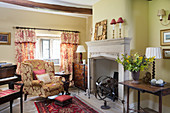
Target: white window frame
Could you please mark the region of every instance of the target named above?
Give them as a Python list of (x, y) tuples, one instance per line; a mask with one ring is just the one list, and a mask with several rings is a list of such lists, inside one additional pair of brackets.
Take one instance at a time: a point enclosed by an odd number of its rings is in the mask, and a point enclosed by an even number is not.
[[(60, 40), (61, 43), (61, 38), (57, 37), (39, 37), (37, 38), (36, 49), (36, 53), (35, 57), (36, 59), (40, 59), (53, 62), (54, 59), (52, 59), (53, 53), (53, 41), (56, 40)], [(50, 48), (49, 46), (50, 50), (50, 53), (49, 51), (50, 55), (49, 57), (51, 58), (47, 59), (43, 59), (43, 50), (42, 52), (43, 47), (42, 42), (44, 40), (49, 40), (50, 42)], [(61, 65), (61, 59), (59, 55), (59, 63), (57, 64), (54, 63), (54, 65), (59, 66)]]

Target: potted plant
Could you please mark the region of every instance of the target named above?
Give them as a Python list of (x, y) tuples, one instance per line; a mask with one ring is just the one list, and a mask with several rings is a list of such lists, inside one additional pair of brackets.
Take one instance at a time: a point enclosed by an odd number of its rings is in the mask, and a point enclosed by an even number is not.
[(155, 57), (147, 58), (144, 56), (138, 56), (140, 55), (136, 53), (133, 55), (123, 55), (122, 53), (123, 58), (121, 59), (118, 57), (116, 60), (117, 62), (122, 64), (123, 65), (125, 70), (129, 70), (132, 74), (132, 77), (134, 81), (132, 82), (135, 83), (139, 83), (138, 79), (139, 80), (140, 71), (142, 71), (148, 68), (149, 65), (153, 62), (154, 58)]

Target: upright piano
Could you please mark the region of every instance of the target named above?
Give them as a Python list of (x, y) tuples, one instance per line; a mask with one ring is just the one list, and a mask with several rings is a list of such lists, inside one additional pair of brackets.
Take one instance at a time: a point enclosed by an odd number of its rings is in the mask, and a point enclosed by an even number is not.
[(12, 81), (15, 82), (20, 80), (21, 79), (20, 75), (15, 74), (17, 66), (18, 65), (9, 65), (11, 66), (0, 67), (0, 85), (8, 84)]

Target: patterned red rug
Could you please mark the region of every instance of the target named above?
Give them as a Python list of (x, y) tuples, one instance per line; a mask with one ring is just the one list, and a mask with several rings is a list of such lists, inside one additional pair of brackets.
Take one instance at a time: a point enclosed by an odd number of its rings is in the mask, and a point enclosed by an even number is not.
[(48, 101), (34, 102), (34, 103), (39, 113), (98, 113), (97, 111), (90, 107), (86, 104), (76, 97), (73, 97), (72, 99), (72, 103), (63, 107), (62, 107), (58, 105), (56, 105), (54, 101), (50, 101), (46, 102)]

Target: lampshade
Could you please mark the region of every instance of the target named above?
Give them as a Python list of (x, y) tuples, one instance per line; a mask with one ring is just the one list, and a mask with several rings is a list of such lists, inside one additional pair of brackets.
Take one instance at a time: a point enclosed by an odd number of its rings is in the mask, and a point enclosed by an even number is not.
[(161, 59), (162, 58), (162, 54), (161, 47), (150, 47), (146, 48), (146, 53), (145, 54), (146, 58), (154, 57), (155, 55), (155, 59)]
[(123, 19), (121, 18), (123, 17), (120, 17), (117, 22), (118, 23), (124, 23)]
[(165, 16), (166, 14), (164, 9), (160, 9), (162, 10), (158, 10), (158, 12), (157, 16)]
[(114, 20), (113, 18), (110, 24), (112, 24), (110, 25), (116, 24), (115, 18)]
[(86, 51), (83, 45), (78, 45), (77, 50), (76, 52), (79, 53), (86, 52)]

